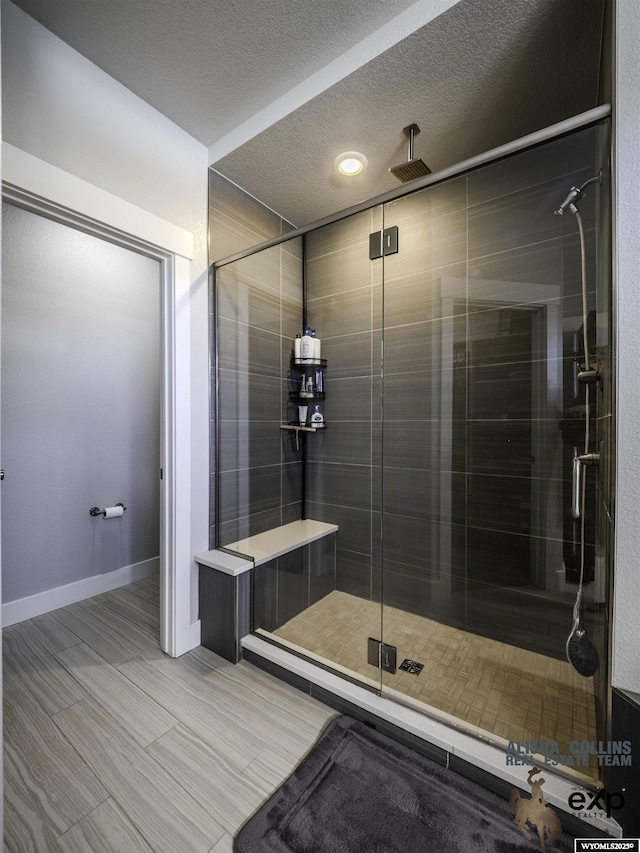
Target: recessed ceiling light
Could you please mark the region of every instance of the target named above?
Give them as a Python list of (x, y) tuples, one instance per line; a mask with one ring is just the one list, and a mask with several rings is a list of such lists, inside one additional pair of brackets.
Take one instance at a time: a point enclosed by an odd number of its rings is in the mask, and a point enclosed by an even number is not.
[(353, 176), (362, 172), (366, 167), (368, 163), (367, 158), (362, 153), (355, 151), (348, 151), (339, 155), (334, 161), (334, 165), (338, 172), (347, 176)]

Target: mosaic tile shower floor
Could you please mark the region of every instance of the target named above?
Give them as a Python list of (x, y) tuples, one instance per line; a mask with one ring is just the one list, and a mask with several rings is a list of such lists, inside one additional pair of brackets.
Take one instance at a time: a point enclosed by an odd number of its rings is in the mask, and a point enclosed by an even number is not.
[[(412, 700), (422, 703), (508, 741), (519, 742), (556, 741), (560, 755), (570, 755), (570, 741), (598, 741), (597, 734), (593, 678), (583, 678), (566, 662), (480, 636), (390, 607), (383, 607), (384, 641), (397, 647), (398, 666), (407, 658), (425, 665), (418, 675), (398, 670), (395, 674), (384, 673), (384, 685)], [(339, 591), (334, 591), (274, 631), (273, 635), (362, 677), (370, 684), (378, 681), (379, 671), (367, 662), (367, 637), (381, 638), (381, 613), (379, 604)], [(589, 767), (575, 768), (593, 779), (599, 776), (597, 764), (593, 758)]]

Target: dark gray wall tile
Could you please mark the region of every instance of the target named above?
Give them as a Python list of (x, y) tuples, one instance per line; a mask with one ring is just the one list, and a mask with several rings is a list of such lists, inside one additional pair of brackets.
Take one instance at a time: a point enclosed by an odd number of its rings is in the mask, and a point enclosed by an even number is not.
[(335, 379), (370, 376), (372, 372), (372, 337), (370, 331), (357, 334), (351, 334), (338, 337), (326, 337), (322, 339), (322, 357), (328, 359), (328, 383)]
[[(580, 250), (576, 234), (555, 237), (537, 244), (520, 247), (474, 259), (469, 261), (469, 298), (472, 303), (479, 303), (489, 308), (492, 304), (509, 303), (533, 303), (573, 295), (579, 295), (581, 291)], [(589, 269), (593, 268), (595, 239), (589, 241)], [(594, 287), (594, 278), (590, 276), (590, 288)]]
[(280, 467), (281, 486), (280, 484), (279, 500), (281, 505), (288, 505), (301, 502), (302, 498), (302, 461), (283, 463)]
[(281, 502), (280, 482), (281, 476), (280, 464), (256, 468), (250, 468), (239, 471), (225, 472), (219, 472), (220, 518), (222, 522), (230, 521), (235, 517), (240, 517), (269, 510), (279, 509)]
[(336, 555), (336, 589), (351, 594), (368, 599), (371, 599), (372, 571), (370, 557), (354, 552), (337, 548)]
[[(611, 728), (611, 738), (620, 741), (627, 740), (630, 732), (637, 732), (640, 728), (640, 709), (635, 701), (622, 690), (614, 689), (612, 693)], [(607, 788), (612, 791), (630, 791), (637, 790), (640, 783), (640, 767), (637, 761), (628, 766), (611, 767), (610, 772), (610, 778), (607, 782)], [(624, 837), (638, 837), (640, 833), (640, 815), (634, 798), (626, 797), (624, 804), (616, 813), (616, 819), (623, 828)]]
[(368, 509), (330, 504), (307, 500), (307, 518), (315, 520), (338, 525), (337, 544), (339, 548), (366, 554), (371, 554), (372, 520), (372, 514)]
[(283, 352), (288, 353), (293, 349), (293, 344), (296, 334), (302, 334), (302, 326), (303, 306), (301, 298), (291, 296), (283, 295), (281, 302), (281, 319), (280, 317)]
[(388, 467), (424, 470), (466, 471), (466, 421), (436, 420), (390, 420), (384, 419), (384, 459)]
[[(244, 250), (265, 240), (280, 235), (282, 226), (280, 217), (237, 186), (210, 168), (209, 177), (210, 257), (212, 261), (218, 260)], [(233, 224), (237, 229), (237, 236), (235, 240), (224, 239), (220, 232), (222, 228)]]
[(218, 420), (239, 421), (250, 419), (265, 422), (279, 422), (281, 418), (281, 381), (279, 377), (248, 374), (242, 371), (220, 369), (218, 387)]
[(511, 586), (526, 585), (531, 583), (532, 550), (535, 544), (530, 536), (471, 527), (467, 527), (467, 542), (468, 556), (467, 574), (469, 581), (480, 581), (498, 586)]
[(432, 370), (451, 370), (456, 364), (457, 349), (464, 351), (466, 339), (466, 324), (463, 317), (456, 322), (455, 318), (449, 322), (433, 321), (395, 327), (386, 330), (384, 341), (384, 362), (385, 376), (396, 373), (403, 373)]
[(275, 465), (279, 464), (281, 460), (281, 433), (279, 421), (266, 422), (253, 420), (245, 421), (232, 421), (222, 420), (218, 423), (220, 472), (242, 469)]
[(307, 323), (316, 330), (316, 336), (322, 339), (328, 336), (338, 336), (371, 330), (372, 306), (372, 287), (368, 284), (360, 289), (339, 293), (335, 293), (321, 298), (307, 299)]
[(290, 504), (286, 504), (281, 507), (281, 519), (280, 523), (283, 525), (295, 521), (302, 519), (302, 503), (299, 501)]
[[(469, 257), (474, 258), (559, 237), (572, 230), (568, 217), (554, 217), (554, 208), (562, 202), (572, 185), (556, 180), (527, 187), (516, 193), (499, 197), (487, 202), (470, 207), (468, 222)], [(593, 212), (590, 203), (581, 206), (581, 213), (585, 213), (585, 228), (592, 228), (594, 223)], [(580, 185), (591, 176), (590, 170), (574, 174), (570, 179)]]
[(306, 236), (306, 258), (311, 261), (326, 255), (332, 255), (350, 247), (358, 246), (363, 255), (368, 261), (369, 233), (382, 229), (382, 207), (378, 207), (362, 212), (315, 230)]
[(335, 536), (331, 534), (305, 546), (306, 569), (309, 583), (309, 604), (313, 604), (327, 595), (335, 589), (335, 555), (336, 551)]
[[(281, 244), (282, 250), (289, 255), (291, 259), (301, 262), (303, 251), (304, 236), (298, 236), (296, 237), (292, 237)], [(296, 226), (283, 219), (282, 222), (282, 236), (294, 230)]]
[(263, 532), (281, 524), (282, 510), (278, 507), (259, 512), (253, 514), (235, 518), (228, 522), (223, 522), (219, 525), (220, 531), (218, 544), (222, 546)]
[(296, 450), (296, 432), (289, 430), (279, 430), (281, 441), (281, 457), (280, 461), (284, 464), (302, 461), (303, 447), (304, 439), (300, 439), (300, 434), (298, 434), (298, 442)]
[(465, 523), (465, 474), (445, 471), (424, 471), (412, 469), (402, 469), (385, 467), (383, 477), (383, 503), (385, 512), (423, 520), (432, 520), (447, 523)]
[(341, 378), (335, 378), (333, 360), (328, 363), (327, 376), (327, 388), (326, 399), (324, 403), (326, 420), (332, 424), (338, 421), (351, 421), (358, 420), (367, 422), (371, 419), (373, 390), (371, 377), (367, 375)]
[[(573, 179), (568, 177), (577, 171), (583, 169), (592, 169), (595, 155), (596, 128), (589, 128), (545, 144), (500, 160), (470, 172), (467, 177), (469, 204), (473, 205), (499, 196), (517, 192), (524, 188), (548, 181), (550, 177), (558, 177), (557, 185), (559, 192), (567, 185), (566, 195)], [(564, 200), (562, 195), (556, 206)]]
[[(232, 281), (230, 277), (218, 281), (217, 290), (218, 317), (273, 332), (280, 332), (280, 301), (279, 292), (273, 290), (266, 285), (244, 278), (239, 272)], [(230, 332), (225, 326), (221, 326), (221, 335)]]
[(313, 300), (370, 286), (372, 282), (372, 272), (367, 238), (366, 242), (350, 246), (331, 254), (322, 255), (311, 259), (307, 256), (306, 278), (307, 300)]
[(527, 420), (469, 420), (468, 425), (468, 470), (473, 473), (489, 473), (497, 475), (543, 477), (547, 480), (562, 476), (560, 454), (562, 438), (557, 421), (542, 422)]
[(467, 288), (466, 264), (455, 264), (433, 270), (418, 267), (402, 277), (391, 279), (385, 273), (384, 292), (384, 316), (385, 328), (419, 322), (424, 322), (464, 312), (466, 308)]
[(232, 371), (239, 370), (240, 372), (279, 378), (281, 373), (280, 367), (281, 359), (279, 334), (255, 328), (220, 317), (218, 329), (218, 363), (220, 368)]
[[(220, 421), (252, 421), (249, 432), (239, 424), (228, 424), (221, 428), (221, 454), (226, 466), (261, 468), (266, 465), (300, 460), (300, 452), (288, 454), (279, 429), (289, 391), (286, 384), (287, 361), (283, 364), (283, 351), (287, 352), (302, 324), (302, 237), (249, 256), (217, 270), (217, 329), (211, 327), (218, 354), (219, 396), (218, 417)], [(212, 170), (210, 176), (210, 257), (219, 259), (286, 232), (292, 226)], [(263, 496), (244, 499), (234, 509), (240, 516), (224, 522), (221, 538), (228, 542), (281, 523), (283, 501), (288, 515), (300, 516), (300, 494), (294, 499), (289, 489), (284, 499), (279, 489), (273, 496), (276, 506), (265, 509)], [(213, 524), (215, 509), (213, 499), (210, 504)], [(292, 476), (283, 478), (288, 487)]]
[[(435, 590), (429, 580), (418, 576), (412, 576), (395, 571), (392, 566), (384, 571), (384, 605), (393, 607), (428, 618), (434, 619), (440, 623), (460, 628), (464, 628), (464, 594), (461, 592), (448, 597), (443, 596), (440, 587)], [(408, 652), (402, 648), (402, 640), (398, 641), (393, 634), (386, 632), (385, 642), (398, 646), (399, 664)], [(419, 662), (427, 663), (426, 659)]]
[[(396, 567), (408, 572), (411, 567), (434, 579), (454, 576), (459, 578), (465, 576), (465, 526), (433, 521), (424, 522), (408, 516), (385, 513), (383, 517), (383, 554), (384, 562), (391, 561)], [(416, 576), (416, 571), (411, 571), (412, 576)]]
[(297, 615), (309, 606), (309, 596), (308, 579), (305, 569), (304, 550), (300, 548), (282, 556), (277, 559), (277, 582), (278, 586), (277, 605), (277, 621), (279, 627)]
[(362, 465), (371, 465), (371, 423), (366, 421), (333, 421), (328, 424), (326, 429), (307, 437), (307, 457), (310, 461), (342, 464), (347, 463)]
[(532, 514), (536, 490), (535, 481), (528, 477), (503, 476), (473, 473), (467, 477), (467, 517), (469, 525), (495, 530), (528, 534), (532, 532), (533, 518)]
[[(409, 224), (399, 227), (398, 242), (398, 253), (384, 257), (384, 271), (385, 281), (413, 274), (417, 271), (447, 266), (466, 261), (467, 247), (466, 210), (462, 209), (448, 214)], [(384, 227), (389, 227), (399, 223), (388, 221)]]
[(371, 467), (364, 465), (343, 464), (339, 465), (321, 462), (322, 463), (309, 463), (307, 473), (307, 496), (309, 500), (320, 503), (365, 509), (371, 509)]
[(201, 621), (202, 645), (229, 661), (237, 662), (235, 628), (236, 578), (205, 566), (199, 566), (199, 617)]
[(278, 627), (277, 612), (278, 576), (277, 559), (256, 567), (252, 572), (252, 599), (253, 605), (252, 626), (253, 630), (261, 628), (267, 631), (273, 631)]
[(464, 367), (435, 371), (425, 371), (418, 365), (415, 371), (404, 373), (393, 373), (385, 374), (384, 383), (384, 421), (385, 427), (392, 422), (426, 421), (442, 419), (447, 420), (464, 418), (466, 411), (466, 391), (467, 373)]
[(429, 222), (435, 218), (466, 208), (467, 200), (467, 177), (463, 175), (442, 182), (388, 203), (384, 205), (385, 227), (396, 224), (401, 227), (419, 222)]

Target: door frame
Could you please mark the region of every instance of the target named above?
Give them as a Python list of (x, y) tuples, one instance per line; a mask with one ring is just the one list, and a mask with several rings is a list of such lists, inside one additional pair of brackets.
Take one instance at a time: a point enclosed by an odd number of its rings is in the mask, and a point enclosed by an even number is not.
[(193, 559), (191, 544), (190, 341), (190, 262), (193, 256), (193, 234), (8, 144), (2, 143), (2, 199), (9, 203), (159, 261), (161, 296), (161, 414), (160, 589), (160, 643), (163, 651), (174, 658), (193, 648), (190, 606), (190, 590)]

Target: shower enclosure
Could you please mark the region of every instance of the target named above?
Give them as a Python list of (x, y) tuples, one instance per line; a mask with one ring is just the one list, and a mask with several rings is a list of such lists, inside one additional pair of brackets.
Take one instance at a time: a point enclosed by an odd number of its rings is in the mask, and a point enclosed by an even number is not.
[[(337, 532), (257, 566), (253, 569), (251, 631), (348, 678), (498, 744), (548, 742), (564, 757), (575, 755), (574, 743), (607, 739), (611, 420), (610, 295), (608, 121), (600, 121), (441, 179), (436, 175), (422, 188), (215, 266), (216, 420), (216, 547), (223, 548), (304, 517), (337, 525)], [(586, 250), (587, 340), (599, 372), (590, 384), (590, 449), (599, 454), (600, 464), (585, 468), (584, 524), (572, 514), (572, 460), (585, 451), (585, 401), (581, 251), (575, 216), (553, 214), (570, 190), (599, 175), (580, 200)], [(598, 651), (599, 669), (593, 677), (583, 678), (568, 664), (565, 652), (581, 570), (583, 577), (581, 620)], [(317, 332), (323, 362), (296, 363), (293, 340), (307, 325)], [(560, 763), (558, 769), (594, 781), (601, 775), (596, 755)], [(300, 429), (299, 404), (322, 410), (324, 427)]]

